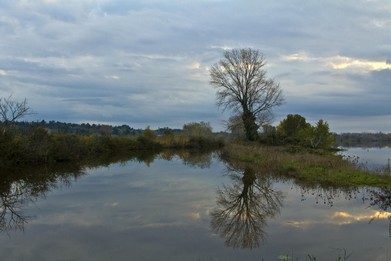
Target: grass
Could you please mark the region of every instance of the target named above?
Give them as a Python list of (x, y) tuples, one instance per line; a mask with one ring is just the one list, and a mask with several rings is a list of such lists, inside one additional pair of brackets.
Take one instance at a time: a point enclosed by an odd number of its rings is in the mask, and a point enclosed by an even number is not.
[(354, 160), (349, 160), (329, 152), (311, 151), (305, 151), (293, 152), (285, 147), (269, 147), (251, 143), (232, 143), (225, 146), (222, 152), (222, 157), (228, 160), (234, 160), (248, 164), (249, 163), (253, 164), (256, 168), (261, 169), (265, 172), (282, 175), (282, 176), (292, 178), (297, 182), (309, 184), (318, 184), (330, 186), (349, 187), (356, 186), (391, 187), (391, 176), (373, 173), (355, 164)]

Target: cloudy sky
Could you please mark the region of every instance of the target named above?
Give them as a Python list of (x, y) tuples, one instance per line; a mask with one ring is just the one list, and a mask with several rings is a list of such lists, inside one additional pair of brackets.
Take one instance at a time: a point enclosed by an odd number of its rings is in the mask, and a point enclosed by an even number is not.
[(229, 112), (223, 113), (215, 106), (215, 90), (210, 86), (208, 69), (221, 58), (224, 50), (231, 48), (257, 48), (266, 56), (268, 76), (280, 82), (287, 103), (275, 110), (275, 125), (288, 114), (301, 114), (311, 123), (324, 118), (334, 132), (363, 131), (376, 131), (391, 132), (391, 2), (387, 0), (330, 0), (326, 1), (286, 0), (243, 0), (239, 1), (227, 0), (116, 0), (0, 0), (0, 97), (12, 96), (16, 101), (26, 98), (34, 113), (27, 120), (55, 120), (69, 122), (107, 123), (112, 125), (127, 124), (135, 128), (162, 127), (180, 128), (186, 123), (196, 121), (210, 121), (215, 131), (224, 129), (222, 123), (229, 116)]

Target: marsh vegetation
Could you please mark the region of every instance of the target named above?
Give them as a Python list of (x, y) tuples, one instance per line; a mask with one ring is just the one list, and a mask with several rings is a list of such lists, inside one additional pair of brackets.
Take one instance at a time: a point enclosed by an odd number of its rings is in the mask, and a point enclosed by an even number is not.
[(337, 155), (331, 152), (327, 152), (320, 150), (308, 150), (298, 147), (278, 147), (262, 146), (255, 144), (228, 144), (222, 151), (223, 157), (253, 165), (257, 168), (262, 169), (268, 172), (289, 177), (299, 182), (344, 187), (358, 186), (391, 187), (391, 177), (388, 172), (387, 165), (382, 168), (378, 168), (377, 172), (369, 170), (365, 165), (359, 163), (356, 157), (345, 157), (341, 155)]

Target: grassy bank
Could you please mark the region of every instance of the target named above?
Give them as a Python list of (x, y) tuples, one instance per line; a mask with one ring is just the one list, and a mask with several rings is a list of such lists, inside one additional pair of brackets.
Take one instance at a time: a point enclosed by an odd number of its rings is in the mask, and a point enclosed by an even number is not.
[(235, 160), (240, 162), (253, 164), (254, 168), (262, 169), (265, 174), (267, 172), (274, 173), (295, 179), (296, 182), (304, 182), (308, 184), (319, 184), (329, 186), (338, 186), (342, 187), (357, 186), (391, 187), (391, 176), (383, 175), (372, 173), (358, 166), (353, 162), (345, 159), (341, 156), (330, 153), (322, 153), (319, 151), (299, 151), (293, 152), (286, 147), (268, 147), (250, 143), (242, 144), (232, 143), (224, 147), (222, 153), (222, 157), (228, 160)]

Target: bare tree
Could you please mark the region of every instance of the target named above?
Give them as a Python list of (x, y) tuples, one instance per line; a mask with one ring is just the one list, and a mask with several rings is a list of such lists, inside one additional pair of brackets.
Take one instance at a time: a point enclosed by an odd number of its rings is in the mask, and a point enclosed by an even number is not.
[(7, 127), (14, 122), (19, 119), (23, 117), (32, 113), (29, 106), (27, 104), (27, 100), (25, 99), (22, 101), (16, 101), (12, 99), (12, 95), (7, 98), (0, 98), (0, 121), (3, 125), (3, 133), (4, 133)]
[(230, 50), (224, 52), (224, 58), (210, 68), (211, 83), (217, 90), (217, 104), (225, 110), (228, 109), (233, 110), (236, 114), (240, 114), (243, 122), (247, 139), (255, 141), (258, 137), (258, 129), (260, 125), (257, 119), (262, 119), (263, 115), (271, 115), (273, 107), (283, 105), (284, 99), (279, 84), (272, 79), (266, 78), (266, 72), (264, 68), (266, 64), (265, 59), (261, 51), (250, 49)]

